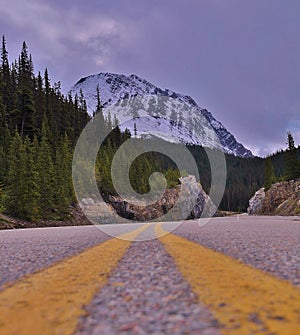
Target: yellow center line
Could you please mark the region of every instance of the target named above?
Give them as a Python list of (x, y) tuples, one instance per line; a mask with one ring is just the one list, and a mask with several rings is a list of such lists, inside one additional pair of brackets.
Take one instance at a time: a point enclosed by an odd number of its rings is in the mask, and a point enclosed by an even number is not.
[(104, 242), (81, 253), (57, 263), (46, 269), (31, 275), (25, 277), (6, 289), (0, 293), (0, 335), (55, 335), (53, 334), (65, 335), (72, 334), (76, 328), (77, 322), (79, 317), (85, 315), (83, 306), (88, 304), (92, 299), (95, 293), (98, 291), (106, 284), (110, 274), (117, 265), (118, 261), (123, 257), (131, 242), (135, 238), (143, 231), (149, 227), (145, 225), (135, 230)]
[(300, 290), (288, 282), (274, 277), (259, 270), (246, 265), (234, 259), (172, 234), (163, 235), (167, 232), (157, 223), (156, 232), (168, 252), (174, 259), (179, 270), (190, 284), (192, 289), (197, 295), (200, 301), (207, 305), (222, 326), (221, 333), (228, 335), (272, 334), (281, 335), (300, 335)]

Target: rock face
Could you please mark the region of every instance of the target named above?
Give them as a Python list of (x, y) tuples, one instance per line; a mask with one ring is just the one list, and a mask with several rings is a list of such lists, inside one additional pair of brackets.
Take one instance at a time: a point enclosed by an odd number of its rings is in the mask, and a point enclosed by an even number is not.
[[(119, 215), (127, 219), (131, 219), (137, 221), (146, 221), (158, 219), (169, 212), (174, 206), (178, 200), (181, 192), (183, 193), (183, 200), (179, 205), (179, 209), (172, 214), (172, 221), (183, 220), (182, 213), (186, 212), (186, 209), (191, 207), (190, 203), (191, 199), (196, 198), (196, 202), (190, 214), (183, 219), (195, 219), (200, 218), (202, 214), (206, 217), (211, 216), (215, 213), (216, 209), (214, 205), (209, 197), (202, 188), (201, 184), (197, 183), (194, 176), (187, 176), (179, 180), (181, 185), (175, 187), (171, 189), (167, 189), (159, 201), (152, 205), (143, 207), (130, 204), (116, 197), (110, 197), (110, 203)], [(205, 214), (203, 212), (205, 208)]]
[(106, 224), (112, 223), (114, 215), (114, 210), (112, 206), (103, 202), (101, 202), (97, 201), (92, 198), (85, 198), (80, 201), (80, 206), (83, 212), (87, 217), (87, 218), (92, 219), (93, 223)]
[(281, 215), (300, 215), (300, 180), (293, 181), (280, 182), (272, 185), (270, 189), (266, 193), (262, 188), (257, 192), (254, 197), (250, 199), (249, 204), (248, 213), (251, 214)]
[[(100, 223), (109, 223), (120, 222), (120, 216), (128, 220), (144, 222), (157, 219), (160, 220), (160, 218), (171, 211), (179, 199), (179, 195), (182, 194), (183, 201), (176, 208), (172, 213), (171, 219), (174, 221), (185, 219), (196, 219), (201, 217), (202, 215), (206, 217), (211, 216), (215, 213), (216, 208), (209, 197), (205, 192), (200, 184), (196, 182), (195, 176), (188, 176), (180, 179), (180, 185), (170, 189), (166, 189), (161, 199), (152, 205), (146, 206), (140, 206), (129, 203), (117, 196), (109, 196), (109, 214), (105, 208), (104, 204), (94, 202), (91, 198), (81, 200), (81, 205), (84, 211), (96, 221)], [(190, 203), (195, 197), (196, 203), (188, 216), (183, 218), (181, 213), (185, 213), (188, 208), (192, 207)], [(118, 219), (115, 214), (116, 212), (118, 215)]]
[(262, 208), (264, 199), (265, 199), (265, 193), (264, 188), (260, 188), (255, 194), (249, 201), (249, 206), (247, 210), (248, 214), (256, 214), (260, 212)]

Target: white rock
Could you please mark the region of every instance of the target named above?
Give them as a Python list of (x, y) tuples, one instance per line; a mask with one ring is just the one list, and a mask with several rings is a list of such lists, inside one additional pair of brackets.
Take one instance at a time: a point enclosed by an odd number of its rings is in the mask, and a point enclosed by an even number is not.
[(255, 194), (249, 201), (249, 206), (247, 210), (248, 214), (259, 214), (259, 213), (262, 208), (263, 202), (265, 198), (265, 193), (264, 188), (260, 188)]

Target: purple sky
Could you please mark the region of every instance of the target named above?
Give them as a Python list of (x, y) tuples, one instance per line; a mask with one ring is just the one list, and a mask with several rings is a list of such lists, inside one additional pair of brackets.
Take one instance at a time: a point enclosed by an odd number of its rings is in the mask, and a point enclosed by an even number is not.
[(22, 41), (26, 40), (33, 57), (36, 71), (48, 67), (52, 82), (61, 80), (63, 91), (67, 92), (78, 79), (93, 73), (110, 72), (139, 75), (160, 87), (191, 95), (201, 107), (207, 108), (241, 142), (256, 154), (265, 155), (285, 146), (287, 129), (293, 132), (296, 144), (300, 144), (300, 0), (293, 0), (169, 0), (159, 1), (133, 0), (111, 1), (91, 0), (53, 1), (35, 0), (0, 0), (0, 33), (6, 36), (8, 49), (11, 60), (18, 56)]

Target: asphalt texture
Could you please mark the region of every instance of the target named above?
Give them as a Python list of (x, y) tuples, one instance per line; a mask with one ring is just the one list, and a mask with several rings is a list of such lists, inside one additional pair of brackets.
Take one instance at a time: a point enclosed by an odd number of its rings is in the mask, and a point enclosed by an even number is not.
[(79, 226), (74, 227), (65, 227), (43, 228), (12, 230), (6, 230), (0, 231), (0, 289), (5, 284), (11, 283), (25, 275), (32, 273), (47, 267), (67, 257), (72, 256), (81, 252), (88, 248), (103, 242), (111, 237), (105, 234), (94, 226)]
[[(175, 335), (192, 334), (216, 335), (221, 333), (221, 326), (207, 306), (198, 301), (194, 292), (176, 266), (174, 260), (166, 250), (161, 241), (156, 238), (155, 224), (150, 224), (148, 229), (142, 232), (131, 245), (110, 276), (104, 287), (97, 293), (89, 304), (84, 306), (85, 316), (78, 320), (76, 335), (97, 334), (111, 335), (156, 334), (170, 334)], [(289, 281), (293, 286), (300, 287), (300, 217), (266, 217), (242, 215), (232, 217), (187, 221), (183, 223), (163, 223), (164, 230), (208, 248), (226, 255), (252, 267), (260, 269), (275, 277)], [(6, 231), (0, 231), (0, 291), (24, 276), (46, 268), (66, 258), (80, 253), (89, 248), (139, 227), (139, 223), (131, 225), (105, 225), (105, 233), (95, 226), (27, 229)]]
[(214, 218), (210, 220), (203, 226), (201, 226), (201, 221), (187, 221), (172, 232), (175, 234), (224, 254), (232, 257), (244, 263), (260, 269), (282, 279), (288, 280), (294, 285), (300, 287), (300, 217), (281, 217), (253, 216), (243, 215), (239, 216), (222, 218)]

